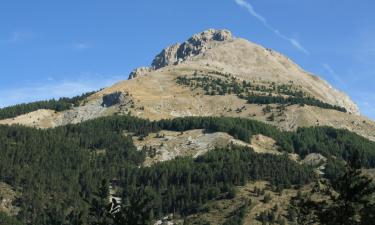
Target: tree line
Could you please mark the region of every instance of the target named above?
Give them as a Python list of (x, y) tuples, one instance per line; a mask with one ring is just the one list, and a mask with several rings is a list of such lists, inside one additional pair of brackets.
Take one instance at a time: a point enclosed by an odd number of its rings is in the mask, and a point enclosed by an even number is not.
[[(222, 79), (220, 78), (215, 78), (204, 75), (194, 75), (193, 77), (179, 76), (176, 79), (176, 83), (182, 85), (189, 87), (193, 90), (197, 88), (203, 89), (206, 95), (219, 95), (234, 94), (238, 97), (246, 100), (250, 104), (270, 104), (293, 105), (307, 105), (314, 106), (326, 109), (331, 109), (343, 112), (348, 112), (344, 107), (329, 104), (310, 96), (299, 90), (294, 90), (292, 85), (282, 84), (284, 85), (277, 85), (273, 82), (268, 87), (264, 85), (255, 85), (247, 81), (239, 81), (234, 77)], [(271, 95), (273, 94), (277, 94), (277, 96)]]
[(337, 106), (326, 103), (314, 98), (310, 97), (292, 97), (272, 96), (250, 95), (246, 97), (245, 97), (250, 104), (280, 104), (284, 105), (288, 104), (293, 105), (308, 105), (326, 109), (331, 109), (346, 113), (348, 111), (343, 107)]

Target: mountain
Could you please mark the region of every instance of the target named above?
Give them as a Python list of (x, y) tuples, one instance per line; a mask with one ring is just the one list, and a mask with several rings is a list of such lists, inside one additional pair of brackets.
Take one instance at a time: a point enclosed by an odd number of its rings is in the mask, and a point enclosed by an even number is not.
[(131, 72), (128, 79), (97, 91), (70, 98), (62, 98), (21, 104), (0, 109), (0, 224), (48, 225), (53, 224), (159, 225), (168, 224), (291, 224), (373, 224), (375, 216), (375, 188), (372, 184), (375, 165), (375, 122), (360, 115), (358, 108), (347, 95), (335, 89), (325, 81), (307, 72), (281, 54), (232, 35), (230, 31), (210, 29), (192, 36), (182, 44), (177, 43), (162, 50), (148, 67), (138, 68)]
[[(130, 73), (129, 80), (119, 82), (84, 99), (78, 107), (57, 113), (52, 110), (41, 110), (14, 118), (10, 118), (0, 121), (3, 124), (13, 124), (17, 123), (29, 126), (47, 128), (80, 122), (99, 117), (117, 114), (129, 114), (153, 120), (186, 116), (230, 116), (250, 118), (272, 124), (283, 130), (295, 130), (299, 127), (320, 126), (325, 125), (349, 130), (375, 141), (375, 123), (367, 118), (361, 116), (357, 105), (345, 94), (337, 90), (319, 77), (305, 71), (289, 59), (281, 54), (243, 39), (234, 37), (230, 31), (210, 29), (194, 35), (182, 44), (174, 44), (162, 50), (152, 62), (150, 67), (141, 67)], [(263, 96), (267, 99), (247, 101), (248, 96)], [(282, 109), (275, 104), (269, 104), (280, 102), (279, 96), (285, 99)], [(265, 110), (266, 105), (271, 106)]]

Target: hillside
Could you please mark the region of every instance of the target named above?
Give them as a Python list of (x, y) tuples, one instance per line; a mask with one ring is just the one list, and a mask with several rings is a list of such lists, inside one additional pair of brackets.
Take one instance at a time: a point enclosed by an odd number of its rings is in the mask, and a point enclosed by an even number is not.
[[(269, 125), (248, 119), (217, 117), (190, 117), (152, 122), (134, 117), (122, 116), (110, 116), (72, 125), (61, 126), (53, 129), (37, 129), (18, 126), (0, 126), (0, 181), (6, 183), (0, 191), (4, 208), (0, 210), (0, 219), (16, 219), (24, 224), (71, 224), (78, 220), (85, 224), (93, 224), (92, 221), (111, 220), (109, 214), (103, 214), (107, 208), (109, 198), (115, 197), (125, 203), (121, 207), (137, 210), (136, 215), (141, 219), (147, 221), (162, 218), (168, 215), (188, 221), (198, 216), (198, 220), (206, 218), (214, 224), (226, 220), (227, 216), (243, 203), (243, 198), (248, 202), (252, 198), (252, 210), (246, 211), (246, 221), (259, 221), (257, 215), (279, 203), (282, 214), (288, 206), (287, 200), (303, 187), (311, 185), (319, 178), (337, 178), (344, 169), (344, 161), (349, 162), (358, 150), (361, 154), (361, 166), (370, 169), (375, 168), (375, 143), (348, 131), (325, 127), (300, 129), (296, 132), (283, 132)], [(260, 193), (255, 196), (248, 191), (251, 183), (264, 181), (269, 184), (267, 192), (271, 194), (272, 200), (265, 204), (261, 202), (265, 195)], [(321, 161), (314, 162), (316, 156), (327, 159), (322, 166)], [(141, 223), (116, 223), (119, 224), (149, 224)], [(286, 215), (281, 218), (286, 221)]]

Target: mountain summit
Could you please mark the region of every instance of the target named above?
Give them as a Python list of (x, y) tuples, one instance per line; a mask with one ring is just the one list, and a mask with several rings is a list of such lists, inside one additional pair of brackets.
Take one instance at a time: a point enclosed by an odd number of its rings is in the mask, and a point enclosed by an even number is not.
[(233, 39), (231, 32), (227, 30), (218, 30), (210, 29), (208, 30), (194, 35), (182, 44), (176, 44), (166, 48), (162, 50), (160, 54), (156, 56), (152, 63), (152, 68), (157, 69), (167, 66), (175, 65), (190, 58), (198, 55), (203, 54), (209, 49), (214, 47), (219, 42), (224, 42), (229, 41)]
[(204, 65), (209, 65), (222, 71), (234, 74), (244, 80), (248, 80), (253, 79), (270, 81), (278, 83), (287, 83), (293, 81), (307, 92), (321, 100), (328, 103), (344, 107), (351, 113), (358, 115), (360, 114), (358, 107), (348, 96), (335, 89), (325, 81), (303, 70), (297, 65), (285, 56), (270, 49), (265, 48), (240, 38), (234, 38), (229, 30), (221, 30), (209, 29), (200, 33), (194, 35), (182, 44), (177, 43), (164, 49), (156, 56), (152, 62), (151, 67), (145, 67), (137, 69), (130, 74), (130, 79), (167, 66), (175, 66), (182, 63), (189, 64), (193, 66), (197, 64)]
[(375, 141), (375, 122), (361, 116), (357, 105), (345, 94), (335, 89), (328, 83), (317, 76), (305, 71), (290, 59), (279, 53), (241, 38), (234, 37), (230, 31), (210, 29), (194, 35), (181, 44), (177, 43), (163, 49), (154, 59), (149, 67), (136, 68), (129, 76), (129, 80), (122, 81), (89, 96), (74, 108), (60, 112), (54, 112), (50, 110), (41, 110), (1, 121), (0, 123), (12, 124), (16, 123), (45, 128), (80, 122), (94, 118), (116, 114), (129, 114), (154, 120), (187, 116), (218, 116), (247, 117), (272, 124), (284, 130), (294, 130), (300, 127), (323, 125), (348, 129)]
[(231, 31), (226, 30), (222, 30), (208, 29), (208, 30), (194, 35), (182, 44), (177, 43), (166, 48), (161, 51), (154, 59), (151, 64), (151, 67), (143, 67), (135, 69), (134, 71), (130, 73), (129, 78), (130, 79), (134, 78), (140, 75), (143, 75), (148, 72), (159, 69), (163, 67), (169, 66), (176, 65), (193, 57), (204, 53), (208, 49), (214, 47), (215, 43), (228, 41), (233, 39)]

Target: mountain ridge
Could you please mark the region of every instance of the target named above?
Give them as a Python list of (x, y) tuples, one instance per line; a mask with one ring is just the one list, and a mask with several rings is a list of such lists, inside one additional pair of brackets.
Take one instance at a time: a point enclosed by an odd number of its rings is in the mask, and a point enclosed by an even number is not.
[[(138, 68), (132, 72), (129, 76), (130, 79), (147, 74), (158, 69), (169, 66), (177, 65), (181, 63), (189, 63), (189, 61), (207, 61), (206, 63), (210, 63), (221, 62), (218, 66), (221, 69), (229, 69), (226, 67), (235, 65), (234, 60), (228, 59), (229, 57), (234, 58), (240, 55), (237, 51), (241, 47), (249, 52), (259, 51), (258, 52), (257, 58), (264, 57), (261, 59), (254, 59), (261, 61), (279, 61), (278, 63), (285, 67), (292, 72), (300, 72), (296, 75), (301, 75), (301, 72), (312, 79), (308, 81), (314, 80), (321, 83), (321, 87), (325, 86), (325, 92), (332, 92), (332, 96), (337, 95), (336, 103), (333, 99), (324, 99), (331, 103), (335, 103), (348, 109), (348, 111), (359, 116), (360, 114), (358, 107), (347, 95), (335, 89), (326, 81), (310, 73), (306, 72), (290, 59), (282, 54), (272, 50), (250, 42), (244, 39), (234, 37), (229, 30), (221, 30), (209, 29), (194, 35), (186, 41), (181, 44), (177, 43), (169, 46), (162, 50), (153, 60), (150, 67), (144, 67)], [(222, 48), (220, 52), (223, 56), (228, 54), (228, 57), (221, 58), (210, 49)], [(225, 46), (228, 45), (236, 45), (234, 49), (229, 49), (237, 52), (231, 53)], [(251, 65), (245, 65), (245, 68), (255, 68), (258, 66), (253, 64)], [(298, 76), (287, 77), (293, 80), (298, 79)], [(281, 73), (281, 68), (271, 68)], [(251, 74), (251, 76), (260, 79), (262, 78), (257, 75)], [(281, 76), (286, 74), (272, 74), (272, 76)], [(229, 73), (240, 73), (239, 71), (233, 70)], [(265, 52), (266, 58), (261, 54), (261, 50)], [(248, 75), (249, 71), (239, 70)], [(225, 66), (222, 65), (224, 60), (228, 62), (224, 62)], [(245, 77), (241, 77), (244, 79), (249, 79)], [(246, 61), (242, 63), (250, 63)], [(316, 91), (316, 94), (320, 91)]]
[[(155, 58), (149, 67), (139, 67), (129, 75), (129, 80), (124, 80), (87, 97), (78, 106), (66, 111), (56, 112), (45, 110), (8, 119), (0, 120), (0, 124), (16, 124), (44, 128), (48, 128), (116, 114), (123, 115), (131, 114), (139, 117), (154, 120), (187, 116), (225, 116), (250, 118), (268, 123), (276, 126), (283, 130), (295, 130), (299, 127), (320, 126), (330, 126), (349, 130), (375, 141), (375, 123), (369, 119), (361, 116), (357, 106), (347, 95), (333, 88), (329, 83), (314, 75), (305, 71), (284, 55), (232, 35), (230, 31), (209, 29), (193, 36), (181, 44), (174, 44), (162, 50)], [(247, 99), (248, 95), (268, 97), (273, 101), (283, 98), (295, 102), (305, 99), (310, 99), (314, 104), (279, 103), (275, 102), (264, 104), (250, 104)], [(331, 109), (325, 109), (318, 106), (319, 102), (326, 104), (345, 108), (347, 113)], [(180, 79), (187, 79), (190, 84), (177, 84)], [(242, 93), (234, 93), (233, 88), (242, 88)], [(112, 99), (112, 104), (104, 104), (108, 99)], [(251, 86), (245, 87), (240, 86), (244, 83)], [(221, 88), (229, 89), (225, 94)], [(224, 84), (229, 87), (219, 87)]]

